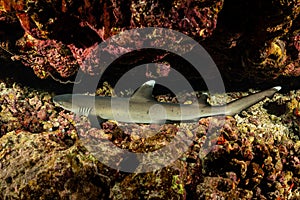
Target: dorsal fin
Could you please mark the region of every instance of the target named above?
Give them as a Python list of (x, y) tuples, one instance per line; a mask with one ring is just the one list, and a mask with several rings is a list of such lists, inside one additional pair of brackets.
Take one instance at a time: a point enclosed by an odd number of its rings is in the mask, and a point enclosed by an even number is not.
[(145, 82), (142, 86), (137, 89), (130, 98), (130, 99), (135, 100), (153, 100), (152, 93), (155, 83), (154, 79), (149, 81)]

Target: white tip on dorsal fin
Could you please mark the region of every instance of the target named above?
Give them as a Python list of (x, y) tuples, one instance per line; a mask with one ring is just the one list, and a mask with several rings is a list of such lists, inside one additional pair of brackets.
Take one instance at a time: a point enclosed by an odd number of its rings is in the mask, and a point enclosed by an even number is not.
[(272, 87), (277, 91), (281, 90), (281, 86), (275, 86), (277, 87)]
[(153, 80), (151, 80), (144, 83), (144, 84), (135, 91), (131, 97), (131, 99), (138, 100), (153, 100), (152, 93), (155, 83), (155, 81)]

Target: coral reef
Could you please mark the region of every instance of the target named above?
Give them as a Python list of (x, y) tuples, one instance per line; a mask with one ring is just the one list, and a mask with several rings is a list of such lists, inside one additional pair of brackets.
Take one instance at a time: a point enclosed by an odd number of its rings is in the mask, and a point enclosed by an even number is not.
[(0, 101), (1, 106), (0, 117), (0, 136), (2, 136), (9, 132), (14, 131), (18, 132), (27, 131), (33, 133), (37, 133), (51, 131), (55, 137), (60, 138), (58, 140), (65, 139), (65, 142), (72, 144), (74, 143), (71, 138), (76, 134), (74, 124), (73, 126), (71, 122), (73, 118), (73, 114), (65, 113), (65, 111), (58, 111), (61, 109), (55, 107), (52, 102), (50, 93), (34, 91), (28, 88), (22, 88), (16, 84), (11, 85), (8, 89), (5, 83), (1, 82), (0, 85), (0, 92), (1, 96)]
[[(158, 125), (141, 125), (120, 123), (111, 120), (103, 123), (101, 129), (94, 128), (86, 117), (79, 117), (54, 105), (51, 99), (54, 94), (44, 91), (30, 88), (0, 80), (0, 199), (133, 199), (137, 196), (147, 199), (300, 199), (300, 90), (292, 90), (285, 94), (278, 93), (271, 99), (267, 99), (232, 117), (213, 117), (203, 118), (195, 123), (181, 123)], [(156, 63), (156, 65), (145, 65), (145, 77), (154, 79), (169, 76), (171, 67), (175, 69), (197, 85), (201, 85), (199, 75), (184, 59), (163, 50), (149, 49), (131, 52), (134, 47), (138, 47), (142, 41), (135, 41), (135, 34), (122, 36), (122, 40), (118, 37), (103, 49), (96, 48), (106, 39), (130, 29), (146, 27), (162, 27), (180, 31), (201, 43), (210, 54), (220, 70), (225, 83), (231, 89), (238, 88), (239, 92), (209, 96), (208, 103), (215, 105), (234, 100), (250, 93), (240, 91), (243, 86), (256, 88), (262, 83), (271, 84), (283, 77), (298, 77), (300, 73), (300, 0), (277, 1), (273, 0), (191, 0), (146, 0), (121, 1), (111, 0), (90, 1), (60, 0), (22, 0), (18, 1), (2, 0), (0, 4), (0, 65), (2, 69), (19, 61), (26, 67), (30, 67), (35, 75), (42, 79), (50, 77), (59, 82), (72, 80), (79, 69), (92, 76), (99, 73), (104, 73), (100, 64), (101, 55), (118, 58), (109, 68), (104, 77), (111, 83), (128, 70), (135, 66), (147, 63)], [(93, 153), (102, 148), (101, 144), (107, 142), (115, 147), (135, 153), (155, 152), (181, 137), (189, 136), (193, 140), (187, 151), (182, 153), (178, 159), (168, 165), (156, 171), (144, 173), (125, 173), (106, 166)], [(122, 152), (104, 148), (102, 158), (122, 169), (126, 169)], [(158, 155), (154, 158), (135, 156), (132, 166), (138, 171), (143, 171), (146, 166), (137, 164), (152, 159), (159, 165), (167, 159), (166, 155)], [(102, 88), (97, 88), (96, 95), (114, 96), (115, 92), (109, 84), (105, 83)], [(178, 102), (177, 98), (170, 95), (158, 95), (156, 100), (164, 102)], [(186, 103), (196, 102), (189, 92), (180, 93), (180, 99)], [(156, 38), (156, 43), (162, 43), (165, 39), (153, 32), (146, 37)], [(283, 81), (286, 86), (299, 87), (299, 79), (291, 81)], [(188, 44), (180, 46), (184, 53), (189, 53), (193, 47)], [(181, 39), (170, 35), (165, 35), (175, 43)], [(178, 153), (180, 146), (169, 149), (172, 153)], [(121, 91), (121, 95), (130, 95), (131, 91)], [(89, 147), (86, 142), (95, 142)], [(131, 48), (124, 44), (129, 43)]]
[[(217, 64), (221, 69), (226, 78), (234, 84), (241, 81), (236, 80), (235, 77), (242, 76), (244, 80), (248, 80), (252, 83), (260, 84), (267, 81), (269, 82), (281, 76), (287, 77), (292, 76), (298, 76), (297, 72), (299, 65), (299, 49), (297, 49), (299, 29), (299, 11), (300, 1), (276, 1), (270, 0), (264, 1), (256, 0), (254, 1), (225, 1), (222, 12), (218, 18), (218, 23), (217, 28), (212, 37), (205, 41), (205, 45)], [(221, 44), (214, 41), (221, 41)]]
[(69, 77), (75, 74), (78, 65), (74, 57), (70, 55), (71, 53), (70, 49), (65, 45), (55, 40), (40, 40), (33, 38), (29, 35), (23, 40), (19, 40), (17, 44), (21, 50), (22, 55), (18, 56), (13, 56), (12, 59), (19, 60), (23, 61), (24, 65), (31, 67), (36, 75), (41, 78), (45, 78), (50, 75), (57, 74), (63, 78)]
[[(205, 38), (211, 35), (216, 26), (217, 16), (223, 6), (223, 1), (210, 1), (205, 4), (201, 1), (176, 1), (172, 2), (156, 1), (128, 1), (121, 2), (106, 0), (98, 2), (92, 1), (78, 2), (66, 1), (43, 1), (33, 2), (25, 0), (18, 2), (5, 1), (1, 1), (0, 14), (2, 21), (7, 24), (14, 23), (19, 20), (20, 25), (25, 32), (24, 36), (13, 49), (17, 50), (15, 58), (22, 58), (21, 60), (25, 65), (29, 65), (40, 78), (45, 78), (54, 71), (63, 77), (70, 77), (78, 68), (78, 64), (87, 73), (94, 74), (96, 69), (84, 69), (96, 65), (97, 69), (97, 62), (90, 66), (83, 66), (82, 62), (91, 51), (95, 45), (109, 37), (118, 33), (123, 30), (149, 26), (150, 27), (156, 26), (174, 29), (198, 38)], [(104, 53), (109, 53), (113, 54), (118, 51), (117, 47), (112, 46), (112, 49), (104, 50)], [(133, 57), (131, 62), (135, 63), (136, 57)], [(133, 35), (129, 40), (134, 41)], [(10, 17), (15, 20), (9, 21)], [(63, 25), (68, 23), (68, 27)], [(158, 56), (163, 56), (158, 52)]]
[(47, 133), (34, 134), (24, 131), (16, 132), (12, 131), (1, 138), (0, 158), (1, 162), (0, 184), (1, 190), (0, 198), (5, 199), (86, 199), (104, 199), (108, 197), (109, 193), (109, 185), (116, 173), (92, 159), (83, 149), (75, 145), (69, 148), (50, 139), (51, 134)]
[[(72, 113), (67, 112), (53, 105), (50, 94), (44, 92), (32, 90), (15, 84), (9, 85), (1, 82), (1, 102), (0, 123), (1, 127), (0, 150), (0, 198), (31, 199), (71, 199), (134, 199), (138, 194), (141, 198), (196, 199), (227, 198), (244, 199), (299, 199), (300, 195), (300, 159), (299, 125), (300, 91), (292, 91), (286, 94), (277, 94), (271, 99), (267, 99), (232, 117), (210, 117), (200, 119), (198, 123), (167, 124), (154, 126), (150, 125), (133, 125), (111, 121), (103, 122), (103, 129), (91, 128), (89, 121), (84, 117), (74, 117)], [(153, 152), (169, 144), (180, 132), (193, 138), (192, 146), (175, 161), (162, 169), (146, 173), (126, 173), (117, 171), (102, 164), (92, 153), (93, 149), (85, 145), (87, 140), (96, 138), (95, 149), (99, 143), (108, 141), (120, 149), (124, 149), (134, 152)], [(124, 160), (121, 153), (117, 151), (113, 152), (108, 148), (104, 158), (114, 162), (121, 167)], [(100, 95), (110, 95), (114, 93), (111, 87), (107, 83), (96, 92)], [(226, 101), (231, 101), (248, 93), (230, 93)], [(174, 98), (167, 95), (161, 95), (156, 98), (161, 101), (176, 102)], [(213, 104), (217, 104), (225, 95), (216, 95), (208, 97)], [(182, 92), (186, 102), (194, 102), (193, 96)], [(156, 162), (161, 163), (165, 160), (164, 155), (157, 155)], [(136, 165), (137, 170), (142, 166)], [(180, 149), (176, 147), (173, 151)]]
[[(241, 82), (245, 84), (250, 81), (257, 84), (264, 82), (270, 82), (279, 77), (299, 76), (299, 0), (276, 1), (276, 0), (235, 1), (216, 0), (212, 1), (202, 0), (175, 0), (166, 2), (162, 0), (154, 1), (145, 1), (141, 0), (127, 1), (104, 0), (98, 1), (85, 1), (81, 2), (53, 0), (28, 1), (28, 0), (17, 1), (2, 0), (0, 4), (0, 38), (2, 42), (2, 47), (15, 54), (14, 58), (20, 59), (26, 66), (30, 66), (41, 79), (51, 75), (55, 77), (70, 77), (80, 68), (87, 73), (94, 74), (99, 70), (98, 58), (92, 59), (95, 63), (91, 63), (87, 66), (82, 63), (90, 54), (97, 45), (106, 39), (125, 30), (143, 27), (163, 27), (179, 31), (192, 37), (201, 43), (210, 53), (224, 76), (226, 84), (232, 87), (237, 83)], [(133, 55), (124, 59), (112, 67), (121, 70), (125, 67), (137, 65), (141, 62), (168, 62), (170, 66), (182, 72), (188, 70), (186, 63), (171, 55), (165, 56), (166, 52), (152, 51), (153, 52)], [(103, 49), (102, 54), (118, 55), (118, 48), (112, 46), (108, 49)], [(151, 69), (151, 73), (160, 75), (159, 69)], [(192, 72), (188, 72), (189, 76), (197, 79)], [(135, 41), (134, 36), (128, 40)], [(9, 31), (15, 30), (13, 34)]]

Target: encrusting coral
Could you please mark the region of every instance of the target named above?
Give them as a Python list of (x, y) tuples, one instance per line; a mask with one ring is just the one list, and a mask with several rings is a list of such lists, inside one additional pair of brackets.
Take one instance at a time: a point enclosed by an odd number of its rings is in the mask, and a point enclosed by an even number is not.
[[(114, 199), (131, 199), (135, 195), (151, 198), (167, 198), (190, 199), (223, 198), (299, 199), (300, 162), (299, 157), (300, 150), (299, 133), (299, 91), (292, 91), (286, 95), (276, 94), (271, 100), (267, 99), (253, 106), (240, 114), (233, 117), (210, 117), (200, 119), (198, 123), (167, 124), (155, 126), (151, 125), (133, 125), (108, 121), (103, 124), (103, 129), (91, 128), (87, 119), (83, 117), (76, 117), (72, 114), (54, 106), (48, 93), (28, 89), (15, 84), (11, 85), (0, 83), (1, 103), (0, 122), (1, 126), (0, 151), (0, 198), (53, 198), (70, 199), (68, 198), (95, 199), (109, 198)], [(92, 155), (85, 144), (85, 140), (89, 138), (97, 138), (98, 143), (108, 141), (119, 148), (128, 150), (132, 152), (153, 152), (169, 144), (179, 133), (192, 138), (193, 141), (187, 152), (183, 153), (176, 161), (158, 171), (136, 174), (124, 173), (105, 166)], [(113, 152), (109, 149), (101, 149), (110, 155), (103, 158), (121, 165), (124, 159), (119, 151)], [(98, 90), (99, 94), (111, 94), (111, 88), (106, 83), (102, 90)], [(228, 100), (229, 101), (247, 93), (230, 93)], [(163, 95), (156, 98), (166, 101), (176, 101), (172, 98)], [(159, 163), (163, 163), (165, 155), (159, 155), (154, 159)], [(209, 97), (214, 101), (218, 102), (216, 98), (224, 99), (223, 95)], [(187, 94), (183, 93), (187, 102), (194, 101)], [(181, 150), (176, 147), (172, 151)], [(148, 161), (146, 156), (143, 161)], [(137, 165), (137, 170), (142, 166)]]
[[(14, 59), (20, 59), (23, 64), (32, 68), (38, 77), (43, 78), (50, 76), (62, 78), (71, 77), (80, 68), (88, 74), (96, 74), (99, 68), (97, 59), (89, 65), (81, 64), (93, 51), (97, 45), (112, 36), (127, 30), (144, 27), (155, 27), (168, 28), (186, 34), (202, 44), (213, 58), (222, 73), (227, 84), (233, 87), (237, 83), (250, 81), (258, 84), (266, 81), (270, 82), (279, 77), (299, 76), (299, 0), (280, 1), (274, 0), (236, 1), (216, 0), (212, 1), (204, 0), (175, 0), (171, 1), (157, 0), (146, 1), (142, 0), (132, 1), (119, 1), (111, 0), (91, 1), (87, 0), (82, 2), (53, 0), (27, 1), (29, 0), (15, 1), (5, 0), (0, 2), (0, 15), (2, 47), (15, 54)], [(168, 62), (174, 68), (182, 72), (189, 70), (182, 61), (171, 55), (166, 56), (166, 52), (151, 51), (153, 52), (126, 57), (126, 63), (117, 63), (112, 67), (121, 70), (131, 64), (138, 65), (141, 60), (148, 62)], [(112, 45), (109, 49), (104, 49), (103, 52), (115, 56), (119, 49)], [(188, 76), (196, 78), (191, 71)], [(134, 36), (127, 39), (135, 41)], [(151, 72), (155, 74), (156, 68)], [(12, 29), (15, 33), (11, 34)]]
[[(87, 118), (77, 116), (54, 105), (52, 101), (53, 94), (0, 80), (0, 199), (132, 199), (138, 197), (152, 199), (300, 199), (300, 110), (300, 90), (293, 90), (285, 94), (278, 93), (271, 99), (267, 99), (232, 117), (213, 117), (203, 118), (195, 123), (187, 123), (156, 125), (141, 125), (120, 123), (110, 120), (102, 124), (102, 129), (92, 127)], [(126, 1), (106, 0), (92, 1), (56, 0), (22, 1), (1, 0), (0, 5), (0, 61), (8, 65), (18, 61), (31, 68), (39, 78), (44, 79), (50, 76), (56, 80), (72, 78), (79, 68), (90, 76), (101, 72), (99, 53), (115, 57), (132, 50), (122, 42), (137, 45), (134, 34), (115, 41), (103, 49), (97, 49), (98, 45), (105, 40), (126, 30), (144, 27), (162, 27), (182, 32), (201, 43), (210, 54), (220, 70), (226, 85), (240, 88), (244, 85), (238, 83), (254, 84), (269, 83), (280, 77), (299, 76), (300, 45), (299, 0), (241, 0), (175, 0), (171, 1), (159, 0), (136, 0)], [(108, 142), (115, 147), (135, 153), (154, 152), (166, 146), (179, 136), (189, 136), (193, 141), (186, 152), (181, 152), (180, 157), (169, 165), (153, 172), (141, 173), (125, 173), (106, 166), (98, 160), (94, 153), (102, 142)], [(194, 72), (186, 62), (168, 52), (154, 49), (139, 51), (127, 54), (112, 64), (111, 68), (116, 69), (117, 73), (108, 74), (106, 78), (116, 79), (123, 69), (146, 63), (158, 63), (154, 68), (146, 67), (144, 76), (154, 78), (168, 76), (172, 67), (200, 84)], [(102, 158), (122, 169), (125, 158), (122, 153), (104, 147)], [(234, 92), (226, 96), (222, 94), (209, 97), (208, 102), (214, 105), (234, 100), (250, 92)], [(107, 83), (101, 88), (97, 89), (96, 95), (114, 95), (112, 87)], [(143, 171), (145, 166), (139, 165), (138, 162), (149, 162), (152, 158), (136, 156), (135, 164), (136, 170)], [(157, 100), (164, 102), (177, 102), (176, 98), (170, 95), (158, 95)], [(196, 101), (188, 93), (181, 93), (186, 104)], [(153, 159), (158, 163), (164, 163), (167, 155), (159, 155)], [(192, 48), (189, 44), (180, 46), (186, 54)], [(85, 144), (89, 140), (97, 141), (91, 149)], [(178, 154), (180, 145), (168, 150)], [(300, 81), (286, 81), (284, 85), (292, 85)], [(149, 33), (149, 37), (157, 36), (155, 32)], [(155, 42), (164, 42), (159, 36)], [(174, 38), (174, 43), (181, 38)], [(91, 61), (87, 64), (83, 64), (87, 60)]]

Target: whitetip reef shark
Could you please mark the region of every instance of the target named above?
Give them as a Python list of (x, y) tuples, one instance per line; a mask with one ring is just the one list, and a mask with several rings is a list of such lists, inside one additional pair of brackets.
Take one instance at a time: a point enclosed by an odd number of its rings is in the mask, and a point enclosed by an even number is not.
[(264, 98), (272, 96), (282, 88), (280, 86), (274, 87), (242, 98), (221, 106), (211, 106), (206, 103), (206, 100), (202, 102), (201, 101), (191, 104), (186, 104), (159, 102), (152, 97), (152, 93), (155, 83), (154, 79), (146, 82), (139, 88), (129, 98), (117, 97), (93, 96), (81, 94), (66, 94), (55, 96), (53, 98), (54, 103), (66, 110), (74, 112), (75, 114), (89, 116), (96, 116), (100, 121), (113, 120), (129, 123), (156, 123), (192, 121), (196, 121), (203, 117), (222, 115), (234, 115), (264, 99)]

